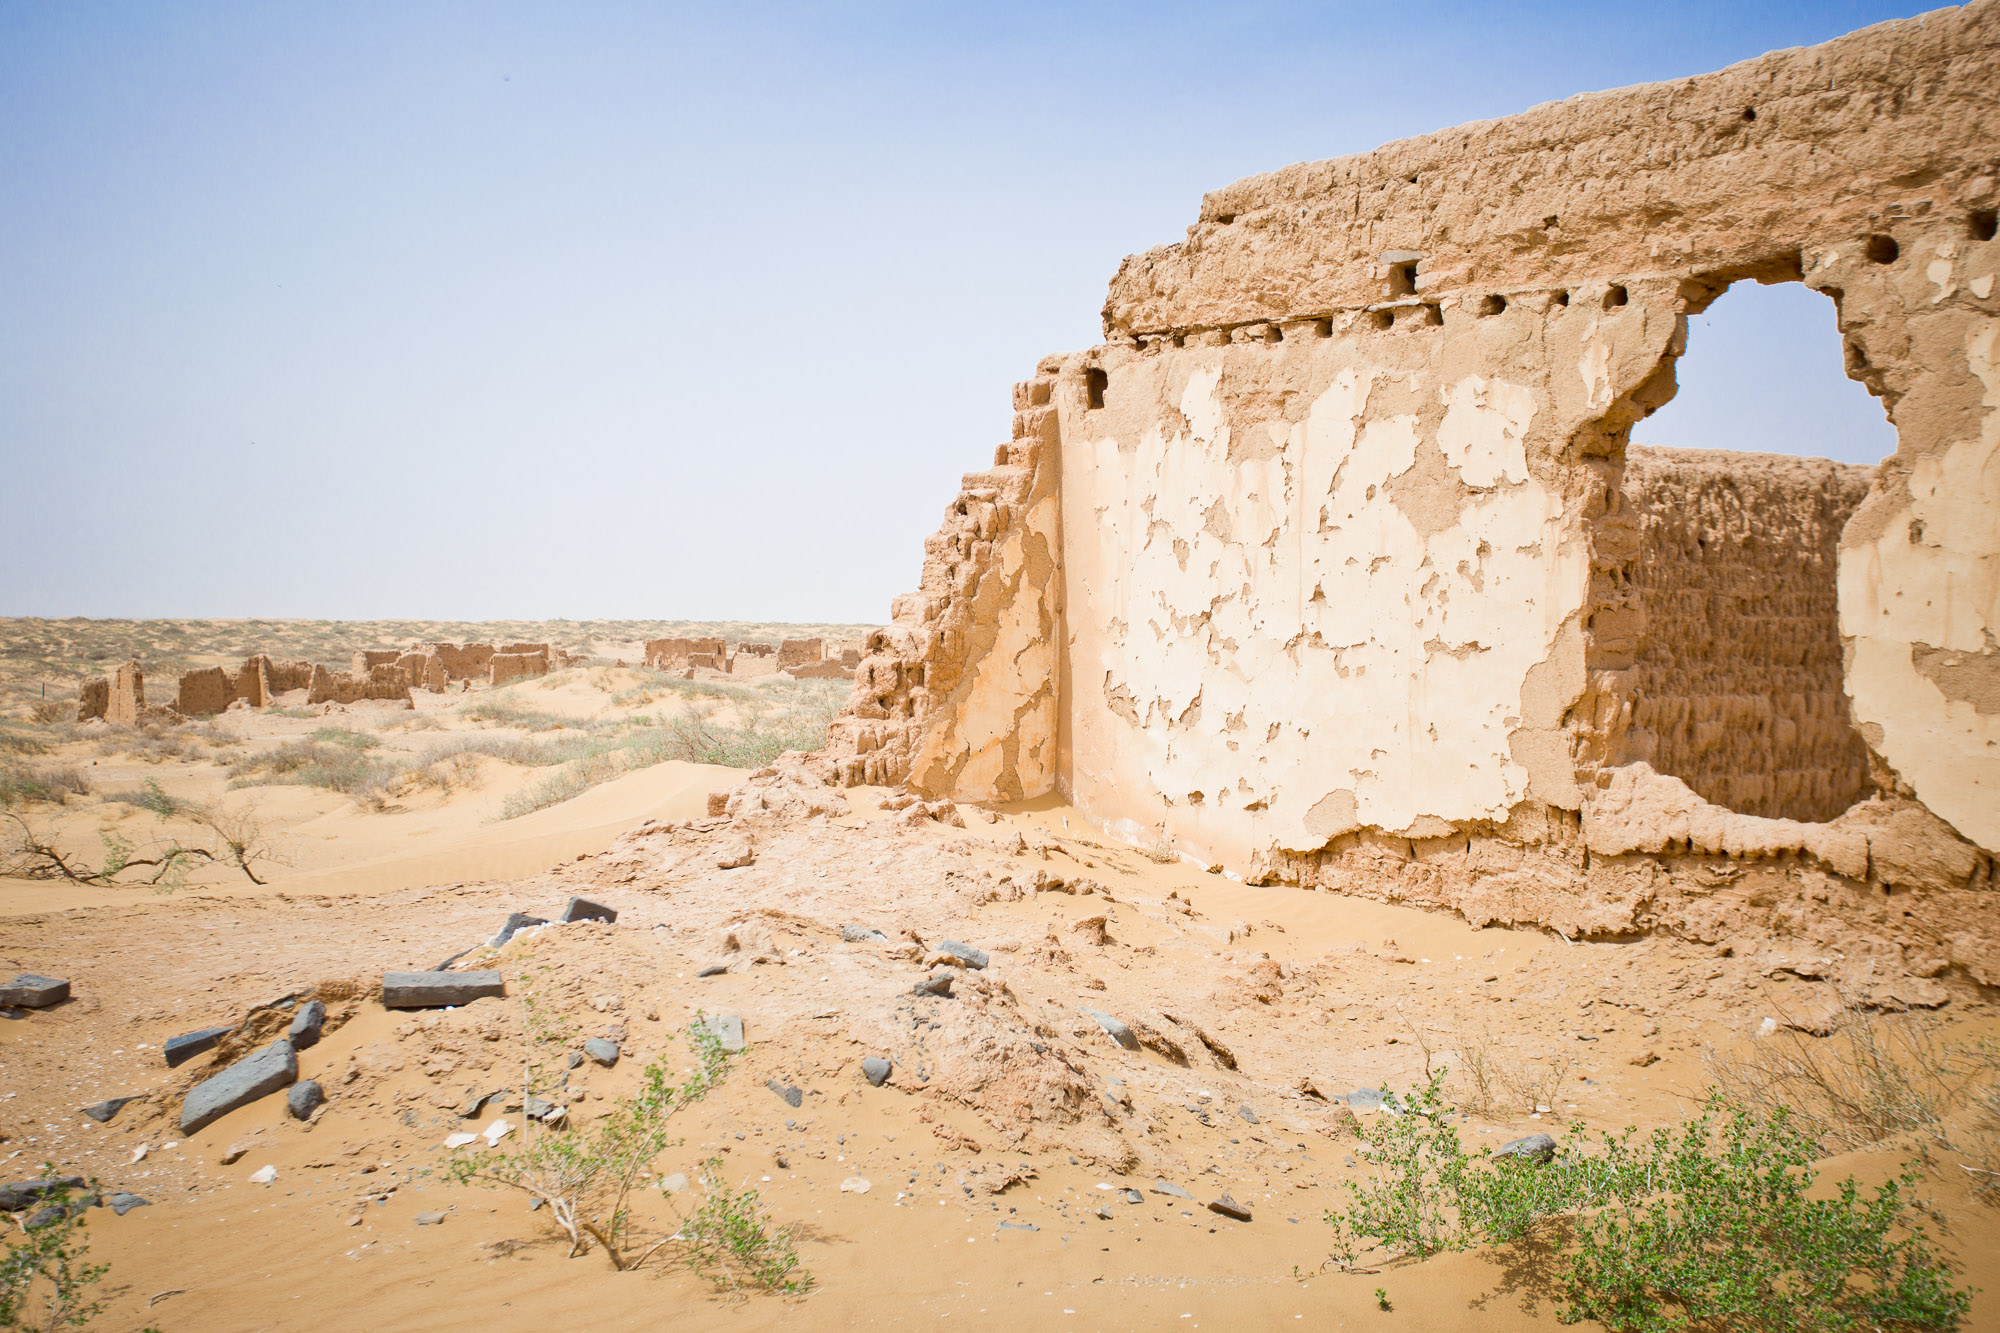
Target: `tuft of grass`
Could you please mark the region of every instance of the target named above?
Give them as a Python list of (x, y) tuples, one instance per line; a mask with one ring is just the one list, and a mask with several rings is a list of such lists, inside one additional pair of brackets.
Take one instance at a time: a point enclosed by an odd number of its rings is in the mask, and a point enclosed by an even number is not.
[(71, 795), (82, 796), (90, 794), (91, 785), (86, 774), (75, 765), (56, 765), (31, 769), (7, 765), (0, 767), (0, 808), (23, 802), (36, 801), (61, 804)]
[(369, 756), (367, 749), (343, 742), (330, 743), (316, 739), (291, 741), (250, 756), (230, 766), (231, 786), (274, 785), (297, 785), (314, 786), (356, 797), (378, 797), (403, 770), (403, 765)]

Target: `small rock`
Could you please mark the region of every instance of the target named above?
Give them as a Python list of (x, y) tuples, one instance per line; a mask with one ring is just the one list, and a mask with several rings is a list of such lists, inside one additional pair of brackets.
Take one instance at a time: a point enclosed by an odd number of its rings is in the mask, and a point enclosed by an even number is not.
[(286, 1035), (295, 1050), (305, 1050), (318, 1043), (321, 1037), (326, 1016), (325, 1005), (316, 999), (301, 1006), (295, 1014)]
[(718, 855), (715, 863), (718, 869), (730, 869), (746, 867), (754, 863), (754, 849), (749, 839), (743, 839), (725, 845)]
[(724, 1051), (733, 1053), (743, 1051), (746, 1045), (744, 1024), (741, 1016), (733, 1013), (718, 1013), (698, 1021), (695, 1026), (717, 1040)]
[(175, 1067), (214, 1048), (226, 1036), (234, 1030), (234, 1026), (219, 1026), (191, 1032), (170, 1038), (162, 1045), (162, 1052), (168, 1067)]
[(1000, 1230), (1011, 1230), (1031, 1232), (1036, 1232), (1040, 1229), (1032, 1223), (1015, 1222), (1003, 1220), (998, 1224)]
[(1240, 1118), (1253, 1125), (1260, 1123), (1258, 1116), (1251, 1107), (1245, 1105), (1239, 1107), (1237, 1113)]
[(843, 1192), (849, 1192), (859, 1194), (866, 1194), (872, 1186), (870, 1181), (864, 1178), (856, 1176), (850, 1176), (842, 1181), (839, 1188)]
[(442, 1211), (427, 1211), (416, 1214), (413, 1219), (415, 1224), (419, 1226), (428, 1226), (441, 1225), (446, 1219), (447, 1214)]
[(939, 972), (913, 985), (913, 993), (947, 997), (951, 997), (954, 978), (949, 972)]
[(726, 974), (729, 970), (726, 964), (716, 963), (704, 967), (698, 970), (696, 974), (697, 978), (703, 978)]
[(1643, 1068), (1648, 1067), (1658, 1062), (1660, 1057), (1655, 1051), (1648, 1049), (1633, 1057), (1628, 1061), (1631, 1065)]
[(842, 941), (848, 943), (864, 943), (887, 942), (889, 937), (881, 931), (871, 928), (853, 925), (843, 925), (842, 930)]
[(684, 1173), (673, 1173), (663, 1178), (660, 1183), (661, 1188), (667, 1193), (674, 1194), (685, 1192), (689, 1187), (690, 1182)]
[(478, 1140), (480, 1135), (470, 1132), (457, 1132), (447, 1136), (443, 1145), (448, 1149), (455, 1149), (466, 1146)]
[(87, 1184), (82, 1176), (68, 1176), (0, 1185), (0, 1211), (17, 1212), (27, 1208), (30, 1204), (62, 1189), (83, 1189)]
[(502, 947), (516, 934), (525, 928), (550, 924), (544, 919), (517, 911), (512, 913), (507, 917), (500, 930), (490, 941), (490, 947), (497, 949)]
[(566, 923), (593, 920), (609, 923), (615, 922), (618, 916), (617, 910), (606, 905), (578, 896), (572, 896), (559, 918), (559, 922)]
[(1770, 1017), (1765, 1017), (1761, 1022), (1757, 1030), (1757, 1035), (1761, 1037), (1767, 1037), (1773, 1034), (1778, 1028), (1777, 1019)]
[(485, 1139), (490, 1147), (496, 1145), (500, 1139), (511, 1133), (514, 1127), (504, 1119), (497, 1119), (490, 1124), (481, 1132), (481, 1136)]
[(1078, 1011), (1095, 1020), (1106, 1034), (1122, 1047), (1129, 1050), (1139, 1050), (1138, 1040), (1129, 1026), (1114, 1016), (1092, 1008), (1082, 1008)]
[(892, 1070), (891, 1062), (885, 1058), (872, 1056), (864, 1059), (862, 1063), (862, 1071), (865, 1077), (873, 1086), (880, 1087), (885, 1082)]
[(617, 1043), (604, 1038), (591, 1038), (584, 1043), (583, 1053), (598, 1065), (608, 1068), (615, 1066), (620, 1058), (620, 1049)]
[(1140, 1204), (1144, 1202), (1144, 1196), (1138, 1189), (1126, 1188), (1118, 1191), (1118, 1197), (1127, 1204)]
[(1250, 1209), (1238, 1203), (1229, 1195), (1225, 1193), (1220, 1197), (1205, 1205), (1209, 1211), (1243, 1222), (1248, 1222), (1253, 1219)]
[(1512, 1158), (1518, 1160), (1544, 1163), (1552, 1159), (1557, 1147), (1555, 1139), (1546, 1133), (1539, 1133), (1506, 1143), (1495, 1154), (1495, 1158)]
[(150, 1206), (150, 1201), (138, 1195), (123, 1191), (119, 1191), (108, 1195), (105, 1201), (117, 1216), (122, 1216), (136, 1208)]
[(1372, 1088), (1362, 1088), (1348, 1094), (1344, 1099), (1351, 1108), (1361, 1110), (1397, 1109), (1399, 1104), (1393, 1093), (1388, 1093)]
[(577, 1068), (584, 1062), (584, 1054), (579, 1051), (571, 1051), (565, 1058), (565, 1067), (572, 1070)]
[(783, 1082), (775, 1077), (766, 1081), (766, 1086), (794, 1109), (801, 1107), (803, 1095), (802, 1090), (795, 1085)]
[(475, 1097), (463, 1105), (459, 1112), (460, 1118), (471, 1119), (479, 1118), (487, 1109), (495, 1107), (496, 1103), (503, 1103), (509, 1095), (510, 1090), (502, 1089)]
[(99, 1123), (108, 1123), (125, 1105), (144, 1099), (142, 1094), (108, 1099), (81, 1109), (82, 1114)]
[(296, 1082), (298, 1070), (296, 1054), (288, 1040), (279, 1039), (195, 1086), (186, 1096), (179, 1122), (181, 1135), (188, 1136), (237, 1109)]
[(1194, 1199), (1193, 1195), (1188, 1191), (1163, 1179), (1157, 1179), (1150, 1188), (1153, 1193), (1184, 1199)]
[(506, 992), (501, 974), (496, 970), (476, 970), (465, 972), (392, 972), (384, 974), (381, 985), (381, 1002), (386, 1009), (412, 1009), (462, 1006), (480, 998), (504, 996)]
[(523, 1110), (528, 1117), (549, 1124), (564, 1115), (565, 1108), (541, 1097), (533, 1095), (526, 1097)]
[(33, 973), (24, 973), (17, 976), (11, 984), (0, 988), (0, 1006), (34, 1009), (48, 1008), (68, 1000), (71, 995), (71, 984), (68, 980), (52, 978)]
[(251, 1183), (268, 1184), (274, 1182), (278, 1175), (277, 1168), (273, 1165), (268, 1164), (253, 1172), (248, 1178)]
[(936, 946), (937, 950), (958, 960), (968, 967), (977, 970), (985, 969), (989, 965), (990, 957), (987, 952), (951, 939), (941, 939)]
[(316, 1081), (309, 1080), (294, 1084), (287, 1092), (287, 1104), (289, 1112), (294, 1118), (302, 1121), (308, 1119), (325, 1100), (323, 1087)]

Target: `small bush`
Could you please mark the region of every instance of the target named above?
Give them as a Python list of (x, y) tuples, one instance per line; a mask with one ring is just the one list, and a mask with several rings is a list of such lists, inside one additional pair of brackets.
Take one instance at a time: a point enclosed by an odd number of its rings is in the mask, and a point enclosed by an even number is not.
[[(87, 1262), (89, 1244), (83, 1233), (86, 1205), (68, 1186), (59, 1186), (43, 1196), (38, 1208), (54, 1208), (56, 1217), (33, 1229), (10, 1233), (0, 1255), (0, 1329), (32, 1329), (47, 1333), (69, 1327), (83, 1327), (101, 1312), (106, 1302), (90, 1299), (90, 1290), (110, 1270), (108, 1265)], [(43, 1180), (57, 1175), (53, 1166), (45, 1163)]]
[(1364, 1133), (1376, 1174), (1367, 1182), (1349, 1184), (1351, 1208), (1327, 1212), (1337, 1259), (1352, 1265), (1364, 1252), (1380, 1249), (1392, 1258), (1422, 1258), (1442, 1251), (1536, 1240), (1568, 1259), (1556, 1283), (1565, 1323), (1591, 1318), (1615, 1329), (1656, 1333), (1691, 1326), (1755, 1330), (1957, 1329), (1971, 1297), (1951, 1284), (1948, 1267), (1932, 1250), (1909, 1195), (1919, 1178), (1913, 1170), (1864, 1197), (1851, 1177), (1840, 1182), (1832, 1199), (1810, 1199), (1816, 1143), (1781, 1107), (1763, 1116), (1713, 1095), (1701, 1113), (1679, 1128), (1599, 1136), (1590, 1153), (1566, 1146), (1545, 1163), (1464, 1151), (1442, 1099), (1443, 1071)]
[(0, 807), (10, 806), (19, 802), (38, 801), (61, 804), (71, 795), (82, 796), (90, 794), (91, 785), (86, 774), (75, 765), (58, 765), (32, 769), (0, 765)]
[(768, 1230), (758, 1192), (748, 1185), (732, 1190), (723, 1174), (723, 1159), (714, 1156), (703, 1163), (700, 1174), (704, 1200), (683, 1223), (678, 1234), (685, 1245), (689, 1266), (721, 1290), (734, 1290), (746, 1285), (768, 1292), (803, 1293), (813, 1284), (811, 1274), (800, 1267), (790, 1227)]
[(228, 771), (234, 787), (279, 784), (315, 786), (356, 797), (377, 796), (402, 772), (402, 765), (368, 756), (366, 750), (345, 742), (333, 743), (313, 739), (287, 742), (234, 763)]

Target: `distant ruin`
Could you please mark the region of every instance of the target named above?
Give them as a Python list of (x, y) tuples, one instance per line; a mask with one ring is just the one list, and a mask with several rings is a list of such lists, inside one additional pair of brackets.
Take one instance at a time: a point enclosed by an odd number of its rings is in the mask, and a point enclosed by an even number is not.
[[(2000, 2), (1984, 0), (1688, 79), (1597, 94), (1238, 182), (1208, 195), (1186, 240), (1127, 258), (1109, 287), (1101, 346), (1045, 359), (1014, 392), (1014, 437), (964, 483), (927, 550), (921, 583), (874, 638), (822, 759), (829, 782), (897, 784), (931, 797), (1003, 803), (1059, 792), (1117, 836), (1256, 879), (1450, 907), (1477, 921), (1544, 923), (1571, 935), (1666, 930), (1841, 982), (1853, 999), (1935, 1004), (1947, 969), (2000, 986), (2000, 921), (1991, 908), (2000, 825), (2000, 138)], [(1689, 317), (1741, 281), (1801, 282), (1830, 297), (1851, 375), (1877, 396), (1898, 431), (1898, 450), (1874, 469), (1771, 456), (1629, 447), (1629, 428), (1672, 398)]]
[(750, 678), (784, 673), (795, 679), (852, 679), (863, 654), (857, 649), (845, 649), (831, 656), (822, 638), (785, 639), (774, 645), (744, 641), (731, 651), (720, 637), (651, 639), (645, 643), (644, 665), (655, 669), (681, 673), (692, 679), (699, 675)]

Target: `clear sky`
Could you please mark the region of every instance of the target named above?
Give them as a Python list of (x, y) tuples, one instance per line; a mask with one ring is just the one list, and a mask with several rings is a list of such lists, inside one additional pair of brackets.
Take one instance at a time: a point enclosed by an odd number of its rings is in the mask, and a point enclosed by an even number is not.
[[(0, 615), (884, 619), (957, 485), (1009, 433), (1009, 388), (1045, 354), (1094, 344), (1105, 284), (1124, 254), (1181, 238), (1205, 191), (1242, 176), (1606, 87), (1693, 74), (1924, 8), (1869, 0), (1491, 4), (812, 4), (0, 3)], [(1819, 450), (1825, 431), (1720, 406), (1694, 413), (1699, 328), (1660, 442)], [(1839, 380), (1830, 308), (1736, 335), (1791, 383)], [(1719, 327), (1760, 301), (1731, 291), (1710, 312)]]

